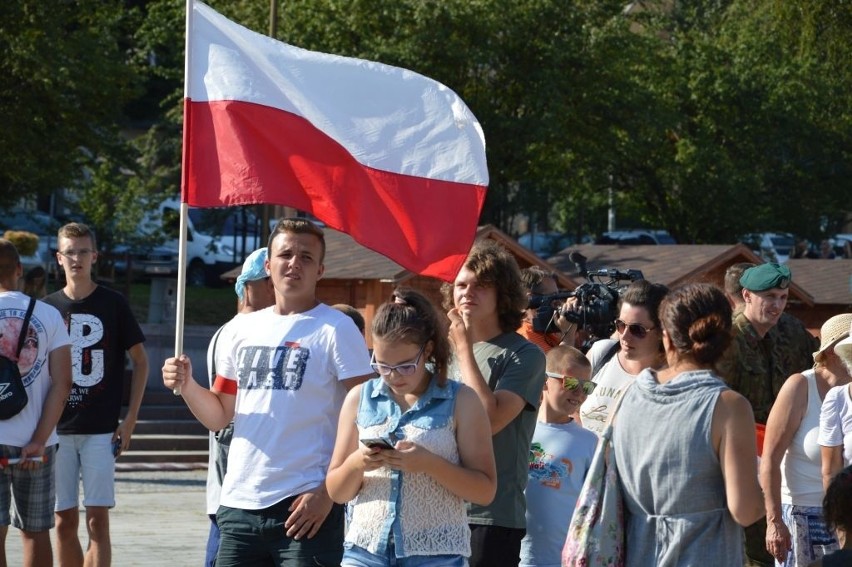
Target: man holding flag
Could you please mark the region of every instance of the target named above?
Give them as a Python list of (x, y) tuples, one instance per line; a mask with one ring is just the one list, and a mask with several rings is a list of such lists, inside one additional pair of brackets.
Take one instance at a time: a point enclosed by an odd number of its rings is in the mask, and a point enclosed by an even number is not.
[[(187, 0), (187, 27), (182, 200), (182, 224), (189, 206), (208, 207), (248, 204), (278, 204), (300, 209), (414, 272), (451, 281), (461, 269), (474, 238), (488, 182), (484, 137), (479, 123), (461, 99), (446, 86), (414, 72), (369, 61), (307, 51), (271, 39), (234, 24), (199, 1)], [(234, 417), (234, 434), (217, 517), (222, 536), (217, 564), (337, 565), (342, 553), (342, 513), (329, 499), (323, 484), (336, 432), (337, 415), (346, 389), (372, 375), (366, 345), (350, 318), (316, 301), (316, 281), (322, 276), (325, 248), (322, 230), (306, 220), (284, 219), (269, 240), (268, 265), (277, 301), (272, 309), (249, 315), (235, 337), (228, 362), (219, 367), (212, 392), (194, 382), (189, 358), (180, 354), (183, 288), (179, 288), (176, 357), (168, 359), (163, 368), (164, 383), (185, 398), (194, 415), (211, 430), (221, 429)], [(447, 215), (447, 203), (453, 203), (453, 215)]]
[(268, 564), (310, 566), (339, 564), (343, 549), (343, 509), (333, 504), (325, 488), (325, 477), (334, 444), (338, 415), (346, 390), (373, 375), (366, 344), (350, 317), (316, 300), (316, 284), (324, 270), (325, 243), (322, 230), (305, 219), (281, 219), (270, 238), (266, 265), (275, 289), (275, 306), (245, 315), (236, 326), (228, 352), (219, 353), (215, 383), (211, 391), (194, 380), (190, 358), (184, 355), (166, 360), (162, 372), (165, 386), (179, 390), (193, 413), (211, 432), (220, 430), (234, 420), (234, 431), (216, 519), (222, 536), (216, 566)]

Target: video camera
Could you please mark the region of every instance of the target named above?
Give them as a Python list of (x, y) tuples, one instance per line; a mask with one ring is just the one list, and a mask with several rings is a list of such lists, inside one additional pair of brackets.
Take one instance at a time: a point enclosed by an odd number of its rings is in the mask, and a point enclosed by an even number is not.
[[(641, 270), (630, 269), (623, 271), (616, 269), (602, 269), (589, 272), (586, 267), (586, 258), (578, 252), (573, 252), (568, 256), (577, 268), (580, 276), (589, 280), (572, 291), (563, 291), (553, 294), (532, 296), (529, 301), (528, 308), (537, 310), (532, 321), (534, 331), (542, 333), (548, 332), (548, 328), (559, 316), (563, 316), (570, 322), (576, 324), (591, 335), (587, 342), (589, 346), (597, 339), (610, 336), (614, 330), (614, 322), (618, 315), (618, 298), (625, 285), (619, 282), (627, 281), (631, 282), (644, 279)], [(558, 312), (554, 304), (572, 297), (578, 298), (574, 307), (560, 306)]]

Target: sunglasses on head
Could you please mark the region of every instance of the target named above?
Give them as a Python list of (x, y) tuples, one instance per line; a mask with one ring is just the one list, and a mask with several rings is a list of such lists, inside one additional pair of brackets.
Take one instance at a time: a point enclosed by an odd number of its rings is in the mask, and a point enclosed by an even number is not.
[(619, 334), (624, 334), (626, 330), (636, 337), (640, 339), (644, 338), (648, 332), (655, 329), (657, 327), (651, 327), (647, 328), (639, 324), (628, 324), (618, 318), (615, 322), (616, 329)]
[(550, 372), (546, 372), (546, 377), (562, 380), (562, 385), (563, 389), (571, 391), (576, 391), (578, 387), (582, 387), (583, 393), (587, 395), (591, 394), (598, 384), (589, 380), (585, 380), (570, 376)]
[(375, 353), (373, 353), (371, 360), (371, 366), (376, 373), (382, 376), (388, 376), (395, 371), (401, 376), (409, 376), (415, 373), (426, 345), (424, 344), (420, 349), (416, 357), (413, 361), (397, 365), (388, 365), (376, 362), (375, 357)]

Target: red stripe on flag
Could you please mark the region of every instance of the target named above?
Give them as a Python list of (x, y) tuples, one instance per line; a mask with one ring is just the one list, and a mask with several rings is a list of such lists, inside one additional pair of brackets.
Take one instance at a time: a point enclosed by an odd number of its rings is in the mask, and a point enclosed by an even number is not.
[(482, 186), (415, 177), (373, 169), (362, 165), (345, 148), (301, 117), (270, 107), (237, 101), (197, 102), (186, 100), (185, 118), (190, 127), (184, 146), (184, 199), (191, 206), (205, 207), (253, 204), (275, 204), (293, 207), (310, 213), (331, 227), (351, 235), (359, 243), (390, 258), (413, 272), (452, 281), (462, 266), (474, 237), (486, 190)]

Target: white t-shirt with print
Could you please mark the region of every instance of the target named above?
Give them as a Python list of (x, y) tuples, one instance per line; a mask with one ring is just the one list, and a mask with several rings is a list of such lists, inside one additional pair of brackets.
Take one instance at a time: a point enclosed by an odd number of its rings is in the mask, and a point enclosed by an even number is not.
[[(71, 344), (66, 325), (57, 309), (41, 301), (36, 302), (18, 364), (28, 397), (28, 403), (17, 415), (7, 420), (0, 421), (0, 444), (23, 448), (30, 441), (39, 421), (51, 384), (49, 369), (49, 355), (53, 350)], [(30, 298), (21, 292), (0, 292), (0, 353), (14, 361), (23, 322)], [(54, 427), (47, 440), (46, 446), (57, 444), (58, 438)]]
[[(635, 379), (636, 375), (631, 374), (624, 370), (620, 363), (616, 352), (591, 379), (598, 385), (593, 392), (581, 406), (580, 411), (582, 426), (600, 436), (606, 424), (612, 405), (621, 395), (625, 387)], [(593, 369), (599, 360), (607, 354), (617, 341), (606, 339), (594, 343), (587, 354)]]
[(270, 308), (238, 318), (229, 327), (233, 333), (228, 354), (217, 362), (217, 376), (237, 382), (234, 435), (230, 447), (228, 467), (222, 486), (221, 504), (228, 507), (253, 510), (266, 508), (286, 498), (317, 487), (324, 481), (334, 444), (339, 413), (346, 391), (340, 381), (372, 373), (369, 356), (364, 338), (348, 316), (323, 303), (306, 312), (292, 315), (278, 315)]

